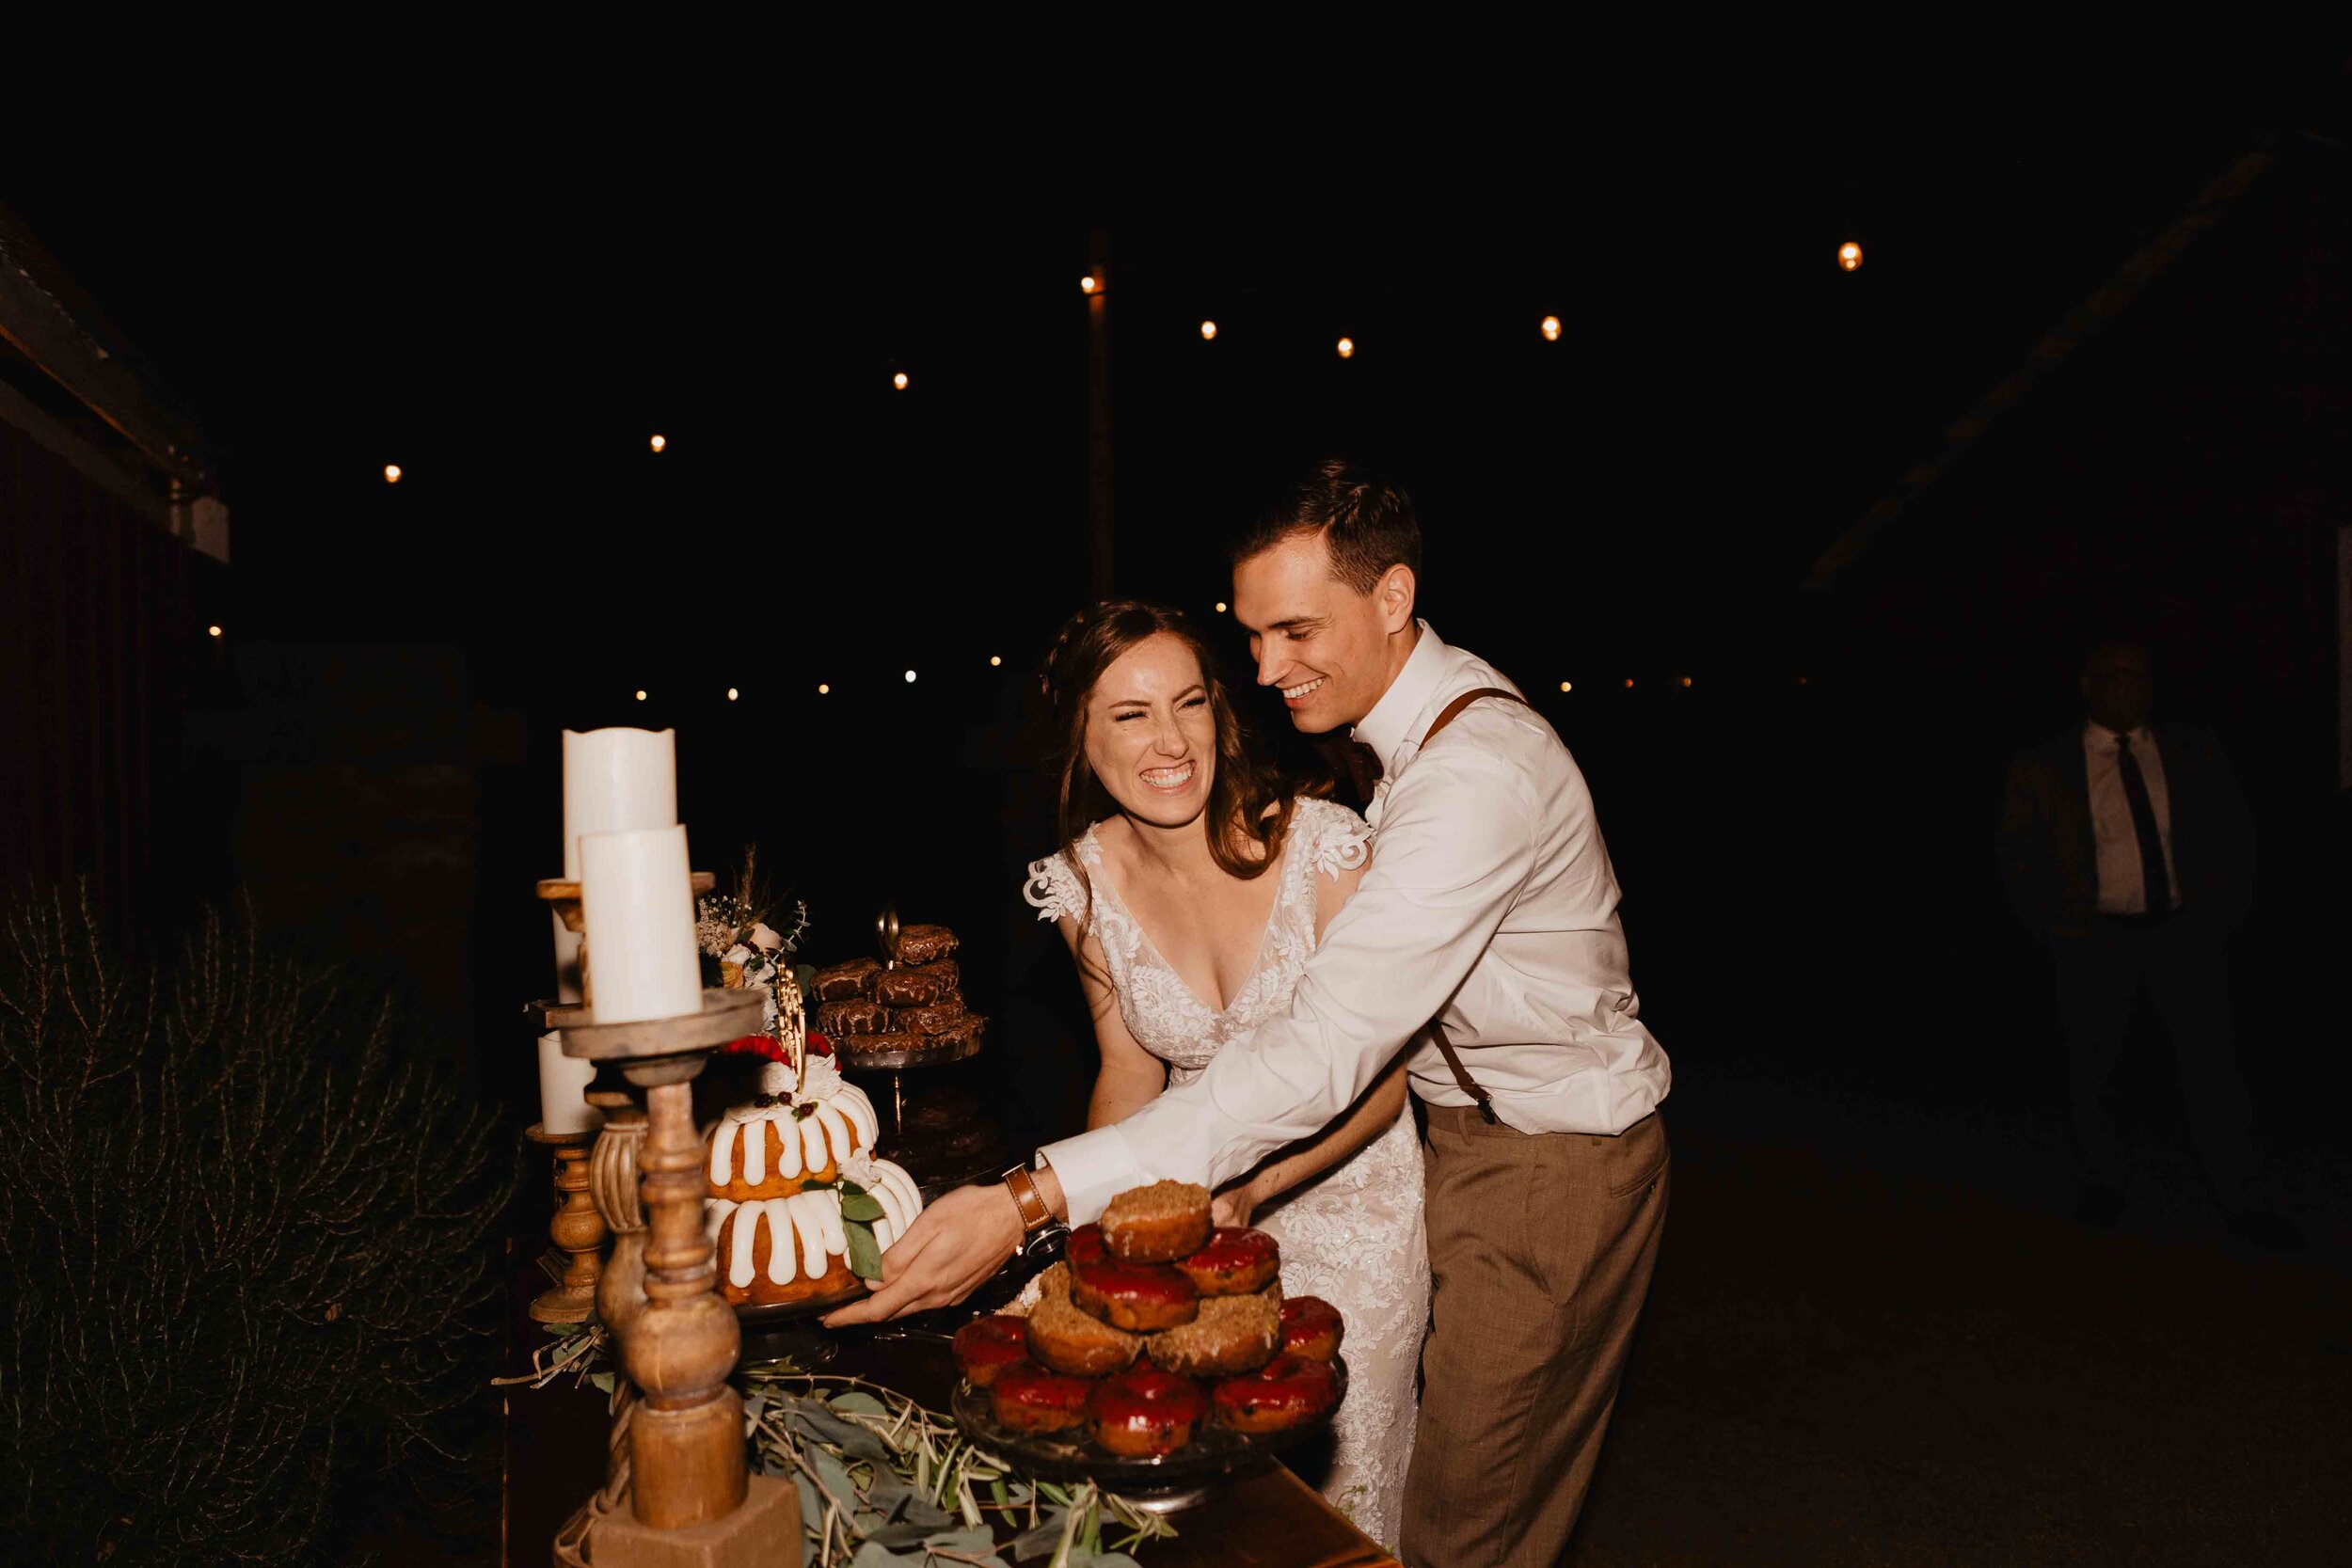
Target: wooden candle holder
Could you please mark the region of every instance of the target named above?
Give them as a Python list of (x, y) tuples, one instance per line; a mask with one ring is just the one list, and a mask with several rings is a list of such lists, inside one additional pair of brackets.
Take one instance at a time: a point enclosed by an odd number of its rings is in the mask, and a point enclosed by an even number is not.
[(528, 1314), (539, 1323), (566, 1323), (584, 1322), (595, 1308), (601, 1268), (600, 1256), (609, 1229), (590, 1196), (588, 1166), (592, 1146), (600, 1136), (596, 1129), (551, 1133), (536, 1123), (523, 1133), (530, 1143), (551, 1149), (558, 1164), (554, 1184), (561, 1200), (548, 1227), (554, 1245), (568, 1255), (569, 1261), (560, 1283), (533, 1298)]

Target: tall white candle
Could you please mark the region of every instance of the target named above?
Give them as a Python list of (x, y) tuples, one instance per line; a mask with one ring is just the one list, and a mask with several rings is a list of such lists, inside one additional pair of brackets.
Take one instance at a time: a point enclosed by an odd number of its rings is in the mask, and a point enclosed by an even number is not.
[(585, 936), (593, 975), (593, 1014), (599, 1024), (686, 1016), (701, 1010), (702, 981), (685, 826), (675, 823), (669, 827), (582, 835), (580, 841)]
[[(564, 827), (563, 867), (564, 878), (577, 880), (582, 873), (578, 842), (582, 834), (666, 827), (677, 823), (674, 731), (653, 732), (626, 726), (563, 734)], [(559, 1000), (573, 1004), (581, 1000), (577, 963), (580, 940), (555, 917), (554, 933)]]
[(582, 1132), (601, 1128), (605, 1113), (585, 1103), (584, 1094), (595, 1075), (594, 1062), (568, 1057), (563, 1053), (560, 1032), (548, 1032), (539, 1036), (539, 1080), (542, 1108), (539, 1125), (548, 1132)]

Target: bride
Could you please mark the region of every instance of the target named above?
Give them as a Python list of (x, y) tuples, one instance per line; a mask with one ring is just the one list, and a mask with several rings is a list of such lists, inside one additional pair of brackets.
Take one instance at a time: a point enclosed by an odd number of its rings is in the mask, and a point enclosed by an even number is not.
[[(1073, 952), (1096, 1026), (1102, 1063), (1089, 1108), (1089, 1129), (1116, 1122), (1288, 1006), (1309, 955), (1364, 873), (1371, 832), (1356, 814), (1332, 802), (1287, 791), (1233, 711), (1204, 642), (1172, 610), (1116, 601), (1082, 610), (1058, 639), (1044, 677), (1059, 742), (1058, 853), (1033, 863), (1024, 896), (1057, 926)], [(1423, 1225), (1422, 1156), (1400, 1060), (1319, 1137), (1280, 1149), (1215, 1196), (1218, 1225), (1256, 1225), (1280, 1242), (1285, 1293), (1323, 1296), (1343, 1313), (1351, 1387), (1335, 1419), (1325, 1496), (1376, 1542), (1395, 1542), (1416, 1418), (1415, 1377), (1431, 1293)]]

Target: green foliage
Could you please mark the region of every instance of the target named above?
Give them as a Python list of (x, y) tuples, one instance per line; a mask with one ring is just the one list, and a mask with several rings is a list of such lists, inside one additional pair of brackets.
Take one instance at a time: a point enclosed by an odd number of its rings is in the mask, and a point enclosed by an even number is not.
[(323, 971), (276, 958), (245, 924), (212, 917), (166, 970), (121, 961), (84, 902), (37, 897), (6, 911), (0, 952), (0, 1248), (10, 1288), (0, 1291), (0, 1526), (18, 1560), (274, 1564), (316, 1560), (334, 1537), (338, 1511), (375, 1473), (453, 1457), (445, 1437), (498, 1362), (495, 1251), (487, 1240), (507, 1196), (506, 1164), (490, 1159), (491, 1119), (404, 1057), (392, 1010)]

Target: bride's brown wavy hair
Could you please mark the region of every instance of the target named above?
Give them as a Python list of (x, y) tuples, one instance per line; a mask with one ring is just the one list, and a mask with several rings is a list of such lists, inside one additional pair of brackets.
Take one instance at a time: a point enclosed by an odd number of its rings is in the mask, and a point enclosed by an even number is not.
[(1195, 655), (1207, 690), (1216, 742), (1216, 768), (1204, 815), (1210, 852), (1220, 868), (1238, 879), (1254, 879), (1277, 863), (1293, 812), (1293, 788), (1232, 703), (1212, 650), (1181, 612), (1167, 607), (1136, 600), (1101, 601), (1079, 611), (1066, 624), (1046, 657), (1041, 683), (1051, 705), (1058, 777), (1056, 816), (1058, 850), (1091, 896), (1074, 843), (1093, 825), (1120, 809), (1086, 761), (1088, 699), (1105, 671), (1122, 655), (1155, 635), (1173, 636)]

